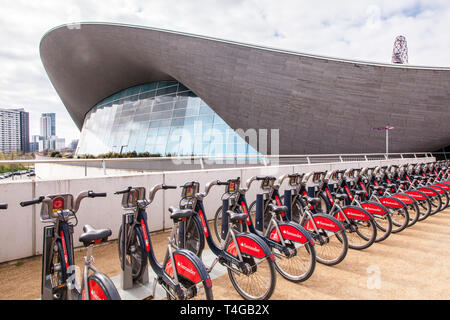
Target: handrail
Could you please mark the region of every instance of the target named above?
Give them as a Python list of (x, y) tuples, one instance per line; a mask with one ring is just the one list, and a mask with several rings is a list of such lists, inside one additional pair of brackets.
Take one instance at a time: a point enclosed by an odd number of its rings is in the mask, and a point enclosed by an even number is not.
[(57, 159), (51, 158), (45, 159), (23, 160), (1, 160), (0, 165), (29, 164), (59, 164), (82, 163), (94, 163), (117, 162), (125, 162), (134, 161), (138, 162), (145, 161), (173, 161), (192, 160), (219, 159), (289, 159), (293, 158), (302, 159), (311, 163), (311, 158), (326, 158), (335, 157), (338, 161), (345, 160), (341, 157), (359, 157), (363, 158), (362, 161), (368, 161), (368, 157), (372, 157), (377, 156), (385, 158), (391, 156), (399, 156), (402, 158), (409, 155), (413, 158), (422, 155), (426, 158), (431, 156), (432, 157), (435, 152), (415, 152), (413, 153), (371, 153), (349, 154), (320, 154), (298, 155), (256, 155), (240, 154), (224, 156), (190, 156), (168, 157), (127, 158), (110, 158), (88, 159), (81, 158), (73, 159)]

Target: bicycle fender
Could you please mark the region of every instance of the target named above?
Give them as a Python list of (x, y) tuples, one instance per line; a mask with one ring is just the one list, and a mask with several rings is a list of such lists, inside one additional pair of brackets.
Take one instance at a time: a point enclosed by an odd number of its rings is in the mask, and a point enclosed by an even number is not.
[(399, 194), (395, 194), (391, 196), (395, 198), (396, 198), (405, 203), (406, 204), (412, 204), (416, 202), (416, 200), (412, 196), (401, 193)]
[(389, 212), (388, 211), (382, 204), (376, 202), (369, 201), (361, 203), (361, 207), (365, 210), (373, 215), (381, 215), (379, 216), (385, 215)]
[(426, 194), (426, 195), (432, 197), (430, 196), (435, 196), (439, 194), (434, 190), (430, 188), (426, 187), (420, 187), (422, 188), (417, 188), (417, 190), (422, 192)]
[[(319, 214), (315, 214), (312, 218), (317, 227), (327, 230), (335, 232), (344, 230), (344, 226), (335, 218), (329, 215)], [(308, 230), (314, 231), (314, 226), (310, 218), (306, 224), (305, 224), (304, 228)]]
[[(204, 265), (200, 259), (193, 253), (186, 249), (179, 249), (173, 252), (173, 256), (175, 261), (176, 269), (177, 273), (188, 279), (194, 283), (198, 283), (204, 281), (211, 282), (207, 281), (210, 277)], [(165, 271), (170, 277), (174, 277), (172, 265), (172, 261), (170, 258), (165, 265)]]
[(450, 191), (450, 185), (445, 184), (441, 183), (436, 183), (435, 185), (442, 188), (447, 191)]
[(393, 197), (384, 197), (379, 199), (379, 200), (385, 207), (389, 208), (393, 208), (398, 209), (403, 208), (406, 206), (405, 203), (398, 199)]
[(422, 192), (416, 191), (406, 191), (405, 193), (411, 196), (416, 200), (425, 200), (427, 199), (427, 195)]
[(122, 300), (114, 284), (110, 278), (104, 274), (100, 272), (95, 272), (97, 273), (91, 274), (88, 278), (88, 286), (89, 296), (90, 297), (86, 298), (85, 293), (84, 287), (83, 286), (81, 300)]
[(444, 194), (446, 193), (445, 189), (444, 189), (441, 187), (434, 185), (429, 185), (431, 186), (427, 186), (430, 188), (437, 192), (437, 193)]
[[(236, 238), (240, 252), (248, 254), (259, 259), (273, 255), (270, 249), (263, 239), (256, 235), (248, 233), (244, 233), (236, 236)], [(228, 253), (234, 256), (238, 256), (234, 241), (231, 241), (228, 246), (226, 250)]]
[[(309, 233), (304, 228), (299, 225), (292, 223), (279, 223), (278, 226), (282, 235), (283, 239), (287, 239), (299, 243), (304, 244), (309, 242), (313, 245), (313, 241)], [(280, 238), (276, 227), (274, 227), (270, 233), (270, 239), (276, 242), (280, 242)]]
[[(354, 206), (346, 206), (342, 208), (342, 210), (347, 217), (348, 218), (352, 219), (356, 219), (366, 221), (373, 219), (372, 215), (368, 212), (362, 208)], [(341, 217), (341, 211), (339, 211), (336, 215), (337, 219), (340, 221), (345, 221), (344, 217)]]

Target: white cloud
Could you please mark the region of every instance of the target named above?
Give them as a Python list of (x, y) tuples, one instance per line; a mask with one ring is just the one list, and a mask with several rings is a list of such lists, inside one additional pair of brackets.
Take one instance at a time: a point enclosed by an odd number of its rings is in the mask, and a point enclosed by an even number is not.
[(57, 112), (57, 134), (69, 140), (77, 137), (79, 133), (48, 79), (39, 57), (39, 42), (43, 35), (50, 29), (59, 25), (74, 22), (115, 22), (156, 27), (303, 52), (329, 56), (389, 63), (395, 37), (401, 34), (407, 36), (410, 64), (441, 66), (450, 66), (450, 57), (448, 53), (450, 48), (450, 4), (445, 0), (428, 1), (410, 0), (356, 1), (344, 0), (338, 1), (274, 0), (154, 0), (150, 1), (126, 0), (81, 0), (55, 1), (51, 0), (31, 1), (20, 1), (0, 0), (0, 71), (0, 107), (23, 107), (31, 113), (31, 134), (38, 134), (40, 112)]

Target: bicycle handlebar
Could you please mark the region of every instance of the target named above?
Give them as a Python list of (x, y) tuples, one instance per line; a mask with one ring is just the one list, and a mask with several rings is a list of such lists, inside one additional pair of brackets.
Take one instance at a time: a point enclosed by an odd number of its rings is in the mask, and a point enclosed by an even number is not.
[(115, 192), (114, 194), (118, 195), (121, 194), (129, 193), (132, 189), (131, 185), (130, 187), (127, 188), (127, 189), (120, 191)]
[(107, 193), (94, 193), (93, 191), (89, 191), (88, 193), (88, 197), (92, 198), (99, 197), (107, 197)]
[(276, 180), (278, 179), (274, 176), (254, 176), (250, 178), (246, 181), (246, 188), (249, 189), (254, 180), (258, 181), (262, 181), (268, 178), (270, 180)]
[(156, 192), (162, 189), (163, 190), (173, 189), (177, 189), (177, 186), (171, 186), (163, 184), (161, 184), (154, 186), (151, 190), (150, 188), (148, 204), (152, 203), (154, 199)]
[[(98, 197), (106, 197), (108, 193), (96, 193), (92, 191), (82, 191), (84, 192), (80, 192), (76, 198), (73, 209), (66, 209), (71, 211), (72, 213), (76, 213), (78, 210), (82, 199), (86, 198), (87, 197), (93, 198)], [(46, 202), (50, 203), (54, 200), (41, 195), (38, 199), (27, 201), (19, 202), (22, 207), (43, 203), (41, 202)], [(57, 218), (57, 215), (52, 215), (53, 218)]]
[(20, 202), (20, 204), (23, 208), (24, 207), (32, 205), (41, 203), (45, 198), (44, 196), (40, 196), (38, 199), (34, 200)]

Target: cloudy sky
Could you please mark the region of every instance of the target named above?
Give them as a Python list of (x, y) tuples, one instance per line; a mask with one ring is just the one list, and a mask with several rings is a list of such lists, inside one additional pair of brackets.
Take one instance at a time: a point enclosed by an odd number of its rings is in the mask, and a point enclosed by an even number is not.
[(424, 1), (402, 0), (371, 1), (359, 0), (322, 1), (278, 0), (77, 0), (0, 0), (0, 108), (13, 108), (22, 107), (30, 112), (31, 134), (39, 134), (39, 117), (42, 112), (55, 112), (57, 119), (57, 135), (66, 138), (66, 142), (78, 138), (79, 132), (53, 88), (41, 63), (38, 48), (42, 36), (53, 27), (72, 22), (105, 22), (124, 23), (168, 29), (237, 41), (328, 56), (390, 63), (394, 40), (397, 35), (405, 35), (408, 42), (410, 64), (450, 67), (450, 0), (430, 0)]

